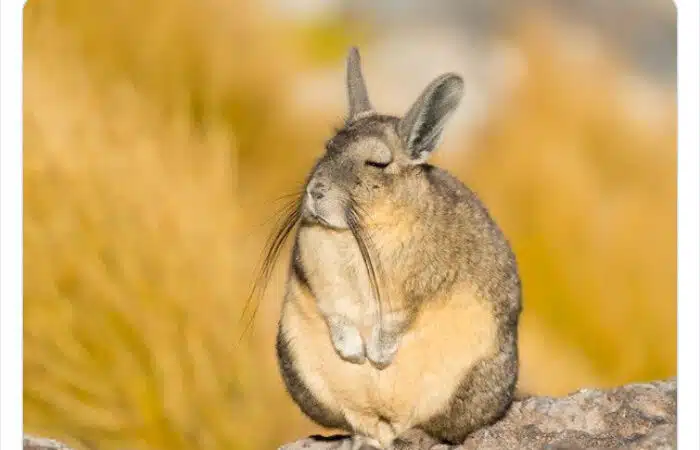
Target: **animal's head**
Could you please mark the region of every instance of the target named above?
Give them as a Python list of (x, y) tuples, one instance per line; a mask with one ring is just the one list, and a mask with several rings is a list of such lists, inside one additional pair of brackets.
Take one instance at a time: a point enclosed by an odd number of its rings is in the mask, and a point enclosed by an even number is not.
[(337, 229), (352, 228), (352, 222), (358, 219), (357, 215), (367, 214), (371, 219), (372, 211), (381, 205), (387, 205), (398, 199), (413, 198), (411, 190), (416, 185), (415, 180), (422, 175), (420, 165), (425, 163), (439, 143), (445, 124), (460, 102), (463, 91), (463, 81), (460, 76), (450, 73), (439, 76), (427, 86), (402, 117), (377, 114), (370, 101), (361, 70), (359, 51), (352, 47), (347, 58), (346, 75), (348, 109), (344, 126), (327, 141), (325, 152), (316, 164), (308, 178), (302, 202), (302, 218), (306, 221)]

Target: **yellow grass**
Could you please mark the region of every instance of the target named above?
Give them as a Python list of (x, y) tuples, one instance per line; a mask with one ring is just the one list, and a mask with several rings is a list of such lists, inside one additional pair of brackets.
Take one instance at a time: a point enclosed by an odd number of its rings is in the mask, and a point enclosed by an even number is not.
[[(297, 187), (336, 118), (334, 113), (311, 122), (278, 104), (291, 76), (321, 61), (338, 63), (355, 30), (330, 23), (295, 26), (268, 17), (251, 2), (149, 0), (140, 2), (71, 0), (33, 1), (25, 8), (24, 147), (24, 419), (26, 431), (62, 438), (79, 449), (266, 449), (316, 430), (297, 410), (283, 390), (275, 365), (273, 343), (283, 271), (279, 269), (250, 336), (240, 342), (240, 317), (269, 224), (262, 224), (280, 204), (271, 201)], [(674, 98), (668, 97), (668, 119), (651, 127), (637, 123), (610, 101), (619, 81), (612, 55), (583, 70), (552, 49), (552, 38), (526, 28), (515, 33), (531, 64), (523, 85), (469, 145), (470, 157), (440, 159), (478, 190), (513, 240), (523, 274), (526, 305), (522, 331), (523, 387), (536, 392), (561, 393), (584, 384), (608, 384), (675, 374), (675, 135)]]
[[(565, 377), (581, 380), (582, 372), (596, 374), (588, 379), (598, 385), (614, 385), (637, 380), (674, 376), (676, 363), (676, 117), (674, 92), (668, 92), (659, 104), (650, 105), (655, 110), (640, 112), (657, 116), (653, 124), (640, 120), (617, 100), (626, 81), (613, 55), (577, 58), (552, 44), (563, 39), (547, 21), (534, 20), (518, 30), (518, 43), (525, 51), (529, 69), (523, 83), (472, 144), (474, 156), (461, 162), (465, 177), (483, 197), (514, 244), (523, 277), (525, 302), (523, 351), (524, 369), (523, 385), (535, 392), (564, 392), (577, 386)], [(574, 359), (588, 364), (576, 363), (563, 356), (558, 364), (550, 359), (557, 373), (545, 375), (531, 364), (537, 349), (548, 352), (550, 347), (568, 347)], [(543, 333), (530, 333), (542, 326), (556, 339), (556, 345), (541, 338)]]

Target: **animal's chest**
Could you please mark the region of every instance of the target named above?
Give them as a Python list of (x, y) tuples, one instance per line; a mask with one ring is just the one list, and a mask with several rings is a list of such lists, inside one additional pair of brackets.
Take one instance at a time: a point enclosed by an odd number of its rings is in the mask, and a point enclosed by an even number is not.
[(301, 232), (299, 238), (299, 259), (310, 287), (322, 312), (327, 315), (337, 314), (349, 319), (361, 328), (369, 327), (377, 317), (378, 305), (370, 283), (367, 267), (357, 244), (350, 233), (341, 233), (311, 228)]

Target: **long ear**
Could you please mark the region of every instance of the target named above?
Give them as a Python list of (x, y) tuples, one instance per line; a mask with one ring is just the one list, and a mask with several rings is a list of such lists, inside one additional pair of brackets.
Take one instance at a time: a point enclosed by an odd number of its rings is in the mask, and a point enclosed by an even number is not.
[(371, 104), (361, 70), (360, 57), (357, 47), (352, 47), (349, 52), (347, 59), (346, 70), (347, 93), (348, 103), (348, 114), (347, 121), (351, 122), (360, 116), (375, 112)]
[(464, 81), (458, 74), (448, 73), (440, 76), (427, 86), (406, 114), (400, 121), (398, 127), (399, 135), (404, 142), (410, 157), (416, 164), (424, 162), (439, 143), (445, 124), (460, 103), (463, 92)]

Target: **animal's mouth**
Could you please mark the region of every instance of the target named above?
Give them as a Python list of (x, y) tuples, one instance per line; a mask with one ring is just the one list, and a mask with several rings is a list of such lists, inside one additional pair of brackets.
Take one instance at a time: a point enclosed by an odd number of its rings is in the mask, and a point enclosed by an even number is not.
[(305, 222), (309, 224), (314, 224), (327, 225), (328, 223), (322, 216), (319, 212), (314, 200), (307, 194), (306, 198), (304, 198), (302, 206), (302, 222)]
[(325, 219), (321, 216), (313, 213), (306, 218), (306, 222), (313, 225), (319, 225), (325, 228), (335, 230), (339, 230), (344, 229), (339, 227), (332, 224)]
[(312, 205), (305, 205), (301, 219), (301, 225), (313, 226), (316, 225), (330, 230), (339, 231), (347, 230), (347, 227), (337, 225), (332, 223), (316, 210), (314, 208)]
[(310, 210), (306, 210), (308, 211), (306, 215), (305, 214), (305, 218), (308, 222), (323, 225), (329, 227), (331, 226), (329, 222), (320, 215), (316, 213), (317, 212)]

